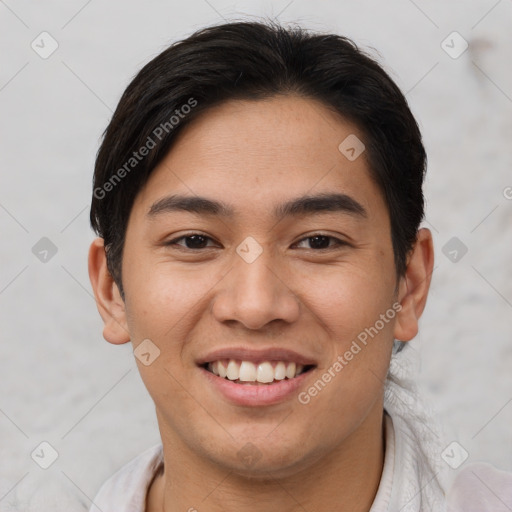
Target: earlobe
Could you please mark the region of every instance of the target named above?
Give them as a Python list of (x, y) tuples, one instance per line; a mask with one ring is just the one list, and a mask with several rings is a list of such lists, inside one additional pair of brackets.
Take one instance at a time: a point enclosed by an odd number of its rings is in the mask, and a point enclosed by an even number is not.
[(402, 341), (409, 341), (416, 336), (418, 329), (418, 322), (425, 308), (433, 270), (434, 256), (432, 235), (429, 229), (423, 228), (418, 231), (416, 242), (409, 255), (407, 266), (405, 274), (401, 279), (399, 288), (398, 299), (402, 307), (401, 311), (397, 314), (394, 333), (395, 339)]
[(94, 293), (98, 310), (103, 320), (104, 324), (103, 335), (106, 341), (115, 344), (122, 344), (130, 341), (130, 336), (126, 320), (125, 304), (119, 292), (117, 285), (108, 270), (103, 238), (96, 238), (91, 244), (89, 251), (88, 264), (89, 277)]

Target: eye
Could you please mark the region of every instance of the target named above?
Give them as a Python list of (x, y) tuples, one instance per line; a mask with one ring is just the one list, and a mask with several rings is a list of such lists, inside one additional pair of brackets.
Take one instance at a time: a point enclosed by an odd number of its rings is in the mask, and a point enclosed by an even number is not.
[[(311, 247), (309, 248), (320, 250), (327, 250), (342, 246), (348, 246), (348, 243), (335, 237), (328, 235), (318, 233), (304, 238), (297, 243), (299, 244), (305, 241), (310, 241)], [(334, 242), (334, 245), (328, 245), (331, 240)]]
[[(184, 248), (185, 249), (200, 249), (209, 248), (205, 246), (206, 241), (213, 239), (205, 235), (198, 233), (190, 233), (192, 234), (185, 235), (170, 241), (164, 245), (171, 246), (176, 245)], [(184, 240), (186, 244), (177, 243)]]

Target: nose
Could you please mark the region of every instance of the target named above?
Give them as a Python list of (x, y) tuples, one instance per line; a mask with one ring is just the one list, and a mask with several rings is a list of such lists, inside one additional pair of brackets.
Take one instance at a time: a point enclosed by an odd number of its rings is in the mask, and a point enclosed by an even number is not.
[(289, 272), (283, 271), (264, 251), (255, 261), (248, 263), (235, 254), (233, 266), (221, 283), (221, 287), (217, 291), (212, 308), (212, 313), (219, 322), (235, 321), (242, 324), (247, 328), (257, 330), (275, 320), (281, 320), (291, 324), (299, 318), (300, 308), (300, 303), (291, 288)]

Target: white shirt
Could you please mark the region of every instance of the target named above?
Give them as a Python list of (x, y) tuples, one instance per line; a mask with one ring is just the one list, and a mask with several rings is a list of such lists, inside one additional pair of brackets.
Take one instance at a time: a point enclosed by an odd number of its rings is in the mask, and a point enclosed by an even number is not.
[(90, 512), (145, 512), (146, 496), (152, 481), (156, 475), (163, 467), (163, 447), (161, 443), (149, 448), (122, 467), (102, 485), (91, 506)]

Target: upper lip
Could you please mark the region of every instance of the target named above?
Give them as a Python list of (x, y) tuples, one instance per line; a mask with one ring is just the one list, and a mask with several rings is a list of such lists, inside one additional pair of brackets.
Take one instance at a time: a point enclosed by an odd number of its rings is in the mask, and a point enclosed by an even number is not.
[(210, 362), (221, 360), (230, 359), (244, 361), (249, 361), (256, 363), (267, 361), (274, 361), (293, 362), (304, 365), (316, 365), (316, 360), (291, 350), (281, 348), (253, 349), (249, 349), (245, 347), (227, 347), (214, 350), (199, 358), (195, 361), (199, 365), (203, 365)]

